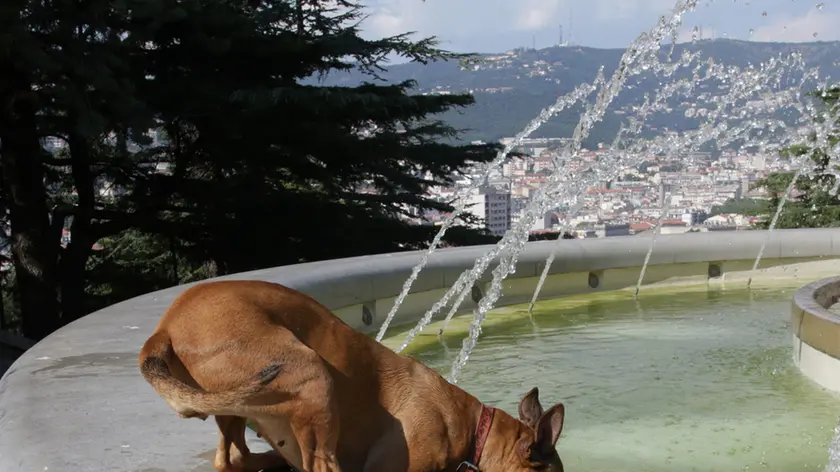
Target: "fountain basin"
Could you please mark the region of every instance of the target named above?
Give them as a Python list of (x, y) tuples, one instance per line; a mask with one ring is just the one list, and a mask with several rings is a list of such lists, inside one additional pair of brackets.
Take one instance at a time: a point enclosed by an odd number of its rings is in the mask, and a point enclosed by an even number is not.
[[(156, 325), (166, 306), (188, 286), (180, 286), (140, 296), (93, 313), (51, 334), (20, 357), (0, 381), (0, 468), (3, 472), (57, 470), (149, 472), (212, 471), (212, 453), (217, 441), (216, 427), (210, 422), (180, 420), (140, 376), (136, 366), (136, 354)], [(836, 275), (840, 253), (840, 229), (797, 230), (717, 232), (659, 236), (645, 277), (642, 295), (667, 287), (696, 286), (701, 290), (742, 289), (752, 275), (752, 288), (777, 285), (784, 280), (802, 283)], [(301, 264), (232, 275), (225, 279), (259, 279), (286, 284), (315, 297), (352, 326), (364, 332), (374, 332), (379, 327), (411, 271), (423, 255), (418, 251)], [(541, 294), (544, 299), (614, 290), (634, 290), (650, 241), (643, 237), (616, 237), (600, 239), (563, 241)], [(416, 321), (488, 247), (442, 249), (433, 254), (397, 315), (396, 324)], [(528, 302), (554, 242), (529, 243), (517, 262), (517, 270), (505, 283), (500, 306)], [(763, 242), (768, 241), (760, 270), (754, 274), (749, 270)], [(484, 292), (490, 276), (477, 283), (476, 299)], [(463, 307), (467, 311), (476, 305), (470, 299)], [(253, 438), (255, 449), (266, 449)]]
[[(755, 290), (658, 290), (636, 300), (626, 291), (576, 296), (541, 302), (535, 306), (533, 319), (528, 317), (526, 305), (503, 307), (488, 313), (487, 326), (457, 384), (487, 401), (513, 412), (523, 392), (538, 385), (544, 402), (564, 401), (568, 413), (563, 436), (557, 446), (567, 470), (598, 472), (668, 472), (673, 471), (734, 472), (764, 468), (775, 471), (824, 472), (840, 399), (802, 375), (793, 363), (790, 346), (789, 302), (797, 285), (781, 285)], [(472, 317), (466, 315), (453, 320), (438, 340), (439, 325), (430, 326), (422, 343), (411, 344), (409, 354), (446, 375), (450, 369)], [(388, 346), (400, 345), (404, 332), (382, 340)]]
[(793, 328), (794, 360), (804, 374), (825, 388), (840, 393), (840, 315), (828, 310), (840, 300), (840, 276), (815, 281), (802, 287), (794, 293), (791, 314), (791, 323)]

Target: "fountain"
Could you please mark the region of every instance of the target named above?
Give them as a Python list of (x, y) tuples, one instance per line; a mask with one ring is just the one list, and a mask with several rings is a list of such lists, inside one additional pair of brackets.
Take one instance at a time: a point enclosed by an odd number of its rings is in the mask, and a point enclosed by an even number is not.
[[(528, 303), (506, 307), (497, 314), (498, 324), (486, 326), (458, 385), (501, 408), (515, 408), (519, 385), (540, 385), (541, 391), (562, 397), (571, 413), (568, 419), (569, 432), (557, 446), (568, 470), (665, 472), (676, 470), (732, 471), (765, 467), (769, 470), (823, 472), (828, 444), (840, 407), (839, 398), (814, 386), (790, 361), (790, 331), (778, 328), (788, 320), (789, 302), (796, 284), (780, 283), (775, 286), (751, 290), (665, 290), (634, 298), (632, 289), (537, 302), (532, 315), (539, 327), (535, 332), (527, 314)], [(418, 341), (402, 351), (443, 372), (454, 360), (455, 353), (447, 354), (433, 336)], [(468, 329), (466, 317), (453, 319), (443, 341), (457, 340)], [(389, 346), (397, 346), (403, 335), (396, 333), (382, 341)]]
[[(774, 280), (818, 279), (837, 269), (830, 258), (840, 258), (840, 233), (831, 230), (773, 231), (793, 187), (788, 188), (768, 231), (711, 236), (704, 234), (612, 241), (568, 241), (525, 245), (533, 220), (559, 204), (569, 204), (568, 219), (582, 209), (582, 193), (599, 180), (611, 180), (620, 169), (637, 165), (650, 154), (689, 153), (714, 140), (721, 146), (745, 141), (757, 150), (770, 153), (817, 136), (817, 145), (827, 146), (831, 122), (800, 93), (805, 88), (823, 88), (829, 83), (796, 52), (746, 67), (726, 66), (686, 49), (676, 55), (675, 37), (685, 17), (699, 5), (698, 0), (679, 0), (670, 14), (630, 44), (610, 78), (602, 72), (546, 108), (484, 168), (485, 176), (500, 166), (519, 143), (558, 112), (583, 103), (586, 109), (547, 182), (532, 199), (517, 224), (494, 246), (436, 251), (444, 235), (466, 208), (466, 198), (481, 179), (461, 190), (452, 215), (445, 220), (427, 251), (307, 264), (232, 275), (229, 279), (255, 278), (283, 283), (311, 294), (357, 329), (376, 333), (376, 339), (442, 370), (450, 363), (449, 381), (456, 382), (470, 358), (477, 374), (461, 379), (465, 387), (491, 403), (510, 401), (509, 392), (500, 391), (496, 381), (502, 375), (540, 386), (577, 409), (571, 414), (607, 427), (574, 429), (561, 443), (568, 465), (586, 463), (588, 470), (613, 470), (631, 456), (650, 470), (672, 470), (704, 461), (728, 471), (734, 455), (777, 470), (784, 452), (795, 461), (781, 466), (802, 466), (802, 459), (827, 450), (816, 433), (833, 428), (838, 404), (833, 397), (813, 387), (784, 361), (789, 352), (789, 336), (764, 322), (766, 313), (780, 313), (788, 287)], [(207, 426), (199, 422), (178, 422), (135, 373), (136, 349), (152, 329), (162, 310), (184, 287), (177, 287), (124, 302), (75, 322), (31, 349), (0, 382), (0, 470), (54, 470), (66, 467), (89, 470), (166, 470), (174, 464), (195, 464), (195, 470), (206, 470)], [(584, 169), (572, 170), (564, 164), (579, 157), (582, 143), (628, 82), (650, 76), (660, 81), (658, 90), (635, 105), (604, 157)], [(645, 121), (670, 108), (672, 99), (696, 97), (685, 113), (702, 121), (697, 129), (652, 138), (643, 136)], [(429, 346), (428, 339), (444, 342), (466, 331), (459, 353), (451, 356)], [(828, 472), (840, 472), (840, 434), (835, 433), (828, 457)], [(712, 386), (723, 382), (755, 392), (727, 400)], [(593, 464), (592, 451), (607, 441), (619, 456)], [(679, 277), (682, 289), (701, 287), (692, 293), (649, 288)], [(643, 412), (665, 412), (666, 422), (644, 422)], [(783, 108), (799, 114), (793, 125), (775, 116)], [(773, 413), (777, 431), (767, 430), (759, 415)], [(806, 158), (793, 160), (800, 176), (811, 172)], [(393, 325), (417, 320), (416, 326), (395, 336)], [(544, 352), (561, 353), (558, 365), (545, 364)], [(108, 435), (115, 423), (131, 423), (133, 427)], [(394, 274), (409, 274), (400, 289), (393, 284)], [(717, 84), (720, 96), (701, 91), (706, 84)], [(660, 43), (671, 37), (671, 51), (660, 55)], [(507, 313), (492, 310), (503, 295)], [(472, 317), (456, 317), (472, 301)], [(778, 448), (784, 433), (800, 434)], [(651, 348), (647, 361), (631, 354)], [(88, 448), (67, 445), (70, 436)], [(801, 431), (816, 431), (813, 442)], [(556, 298), (583, 292), (583, 298)], [(779, 407), (798, 406), (785, 415)], [(651, 396), (637, 386), (652, 386)], [(483, 329), (488, 338), (477, 345)], [(433, 319), (446, 308), (442, 321)], [(484, 274), (495, 263), (488, 281)], [(429, 327), (436, 335), (422, 336)], [(607, 345), (615, 356), (605, 357)]]
[[(759, 119), (760, 114), (787, 106), (796, 109), (800, 115), (798, 124), (807, 126), (816, 137), (816, 146), (829, 150), (828, 136), (835, 123), (821, 110), (802, 100), (798, 93), (808, 80), (818, 79), (818, 70), (805, 71), (796, 53), (756, 69), (742, 70), (735, 68), (723, 70), (710, 60), (704, 64), (723, 75), (707, 73), (705, 79), (713, 78), (732, 83), (724, 97), (713, 97), (711, 102), (717, 105), (713, 112), (700, 109), (707, 118), (706, 123), (693, 132), (686, 132), (666, 145), (654, 144), (657, 140), (638, 140), (628, 145), (620, 146), (628, 128), (638, 134), (648, 115), (664, 106), (674, 94), (692, 92), (704, 79), (697, 74), (700, 67), (696, 67), (691, 82), (676, 81), (672, 87), (663, 86), (652, 103), (647, 96), (644, 105), (637, 110), (629, 128), (622, 127), (611, 149), (618, 157), (597, 163), (588, 176), (573, 176), (558, 162), (546, 185), (540, 189), (514, 226), (493, 249), (477, 260), (471, 270), (463, 272), (455, 283), (406, 335), (396, 352), (402, 352), (432, 320), (435, 314), (448, 304), (451, 297), (458, 293), (439, 331), (443, 335), (471, 289), (495, 258), (500, 257), (498, 265), (493, 271), (490, 288), (479, 301), (460, 352), (453, 362), (448, 380), (454, 382), (475, 348), (485, 317), (501, 295), (502, 281), (513, 271), (535, 217), (559, 202), (567, 202), (593, 183), (593, 175), (600, 180), (608, 180), (622, 166), (637, 164), (642, 150), (689, 151), (712, 139), (724, 145), (742, 138), (753, 144), (751, 133), (758, 131), (760, 137), (766, 128), (776, 132), (784, 130), (776, 141), (763, 136), (757, 146), (761, 151), (776, 150), (794, 144), (806, 144), (808, 140), (799, 129), (792, 130), (783, 122), (769, 118)], [(572, 100), (580, 100), (589, 94), (580, 93), (585, 90), (598, 92), (595, 103), (587, 105), (569, 144), (563, 154), (574, 158), (588, 132), (602, 117), (629, 77), (643, 71), (668, 77), (677, 70), (693, 63), (697, 58), (686, 52), (676, 63), (670, 63), (674, 41), (666, 63), (660, 62), (656, 54), (663, 37), (674, 37), (685, 13), (697, 7), (697, 1), (678, 1), (670, 18), (661, 17), (655, 28), (639, 37), (626, 51), (615, 73), (607, 82), (600, 72), (589, 89), (580, 87), (546, 110), (508, 145), (502, 151), (485, 171), (485, 178), (518, 143), (556, 112), (558, 103), (566, 106)], [(798, 168), (783, 196), (753, 263), (751, 274), (758, 270), (769, 239), (798, 179), (810, 171), (810, 163), (804, 155), (794, 162)], [(413, 270), (375, 338), (381, 341), (415, 279), (427, 262), (425, 257)], [(668, 210), (667, 203), (652, 236), (636, 285), (635, 296), (639, 293), (658, 233)], [(777, 89), (785, 73), (794, 70), (801, 71), (803, 76), (795, 94), (787, 90), (770, 91), (774, 79)], [(527, 312), (532, 312), (559, 245), (559, 240), (547, 259)], [(459, 205), (440, 230), (426, 254), (431, 254), (450, 224), (465, 208)], [(750, 105), (739, 107), (735, 104), (758, 93), (766, 92), (762, 98), (771, 108)], [(729, 116), (750, 117), (749, 124), (730, 129), (724, 111), (730, 106)], [(751, 275), (745, 284), (749, 290), (753, 280)], [(829, 82), (823, 81), (817, 87), (824, 89)]]
[(657, 236), (660, 232), (668, 213), (670, 206), (670, 194), (668, 194), (665, 199), (662, 211), (656, 225), (653, 229), (648, 250), (635, 288), (634, 296), (638, 297), (640, 291), (643, 283), (646, 270), (653, 252)]
[[(464, 272), (441, 299), (431, 307), (397, 350), (403, 350), (411, 341), (449, 301), (454, 294), (459, 293), (447, 316), (449, 320), (457, 311), (470, 289), (486, 270), (493, 259), (502, 256), (494, 272), (491, 287), (479, 303), (469, 335), (464, 341), (461, 353), (453, 364), (450, 380), (456, 381), (458, 373), (466, 362), (480, 332), (481, 322), (500, 296), (501, 282), (513, 269), (517, 256), (522, 250), (535, 217), (560, 202), (576, 197), (598, 180), (610, 180), (621, 168), (638, 164), (647, 153), (692, 151), (714, 138), (720, 145), (726, 145), (740, 139), (750, 139), (750, 133), (768, 128), (773, 131), (784, 130), (776, 141), (764, 137), (756, 147), (762, 151), (778, 150), (787, 146), (806, 143), (808, 138), (798, 129), (791, 130), (783, 121), (769, 118), (760, 119), (761, 114), (778, 111), (782, 107), (791, 107), (800, 112), (799, 124), (807, 124), (818, 135), (818, 144), (824, 146), (833, 123), (810, 103), (801, 101), (798, 91), (809, 80), (817, 81), (818, 71), (814, 69), (805, 71), (800, 55), (794, 54), (772, 60), (758, 68), (740, 69), (736, 67), (725, 68), (709, 60), (696, 66), (691, 80), (678, 80), (671, 86), (663, 86), (652, 101), (646, 99), (629, 128), (621, 128), (614, 144), (622, 143), (628, 129), (638, 134), (644, 121), (650, 114), (667, 106), (667, 100), (677, 93), (689, 94), (703, 81), (714, 79), (732, 83), (724, 97), (712, 97), (717, 109), (706, 113), (707, 122), (697, 129), (674, 137), (636, 140), (622, 147), (614, 146), (610, 156), (573, 180), (566, 168), (558, 167), (523, 212), (521, 218), (493, 249), (477, 260), (472, 270)], [(610, 102), (617, 96), (628, 76), (648, 72), (670, 77), (678, 70), (695, 62), (697, 56), (686, 52), (674, 63), (662, 63), (656, 55), (661, 39), (672, 35), (682, 25), (682, 15), (696, 6), (696, 1), (679, 1), (670, 19), (662, 18), (652, 32), (643, 34), (629, 47), (613, 77), (607, 82), (600, 73), (588, 90), (599, 90), (595, 104), (587, 106), (566, 152), (573, 157), (579, 152), (581, 143), (594, 124), (603, 117)], [(414, 281), (427, 262), (425, 256), (412, 272), (378, 332), (376, 340), (381, 340)], [(541, 113), (540, 117), (503, 150), (496, 159), (483, 173), (486, 177), (512, 147), (552, 114), (556, 104)], [(793, 93), (789, 88), (772, 92), (770, 84), (779, 84), (789, 71), (802, 71), (799, 87)], [(432, 253), (450, 224), (464, 210), (461, 205), (449, 216), (426, 252), (426, 257)], [(763, 97), (764, 107), (750, 103), (739, 107), (735, 104), (769, 89), (771, 95)], [(750, 123), (731, 129), (725, 120), (726, 116), (751, 117)], [(556, 103), (566, 104), (584, 97), (580, 87)], [(793, 188), (791, 184), (771, 224), (768, 234), (772, 232), (787, 196)], [(795, 163), (798, 167), (796, 179), (807, 169), (805, 157), (801, 156)], [(763, 243), (752, 270), (757, 270), (763, 251)], [(698, 74), (703, 66), (707, 67), (705, 77)], [(539, 284), (532, 301), (538, 299)], [(654, 248), (651, 243), (647, 259)], [(642, 268), (642, 277), (646, 268), (646, 262)], [(546, 266), (554, 259), (550, 256)], [(824, 81), (819, 88), (827, 87)]]

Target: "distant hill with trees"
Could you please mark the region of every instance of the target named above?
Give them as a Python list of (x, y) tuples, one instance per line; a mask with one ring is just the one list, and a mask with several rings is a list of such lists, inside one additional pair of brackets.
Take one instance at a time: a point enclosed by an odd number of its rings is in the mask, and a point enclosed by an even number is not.
[[(415, 81), (417, 86), (411, 93), (453, 93), (472, 92), (476, 103), (467, 109), (454, 109), (442, 114), (440, 118), (458, 129), (465, 129), (462, 139), (491, 141), (516, 134), (545, 107), (580, 84), (593, 81), (600, 67), (604, 66), (604, 72), (608, 77), (619, 64), (624, 49), (600, 49), (576, 46), (566, 47), (557, 46), (537, 50), (522, 48), (496, 54), (481, 54), (474, 60), (390, 65), (379, 75), (391, 83)], [(819, 67), (822, 76), (840, 77), (840, 42), (786, 43), (751, 42), (725, 39), (715, 39), (675, 45), (672, 57), (679, 57), (684, 50), (700, 52), (703, 60), (710, 58), (723, 64), (741, 67), (758, 66), (771, 58), (796, 52), (801, 53), (806, 67)], [(637, 82), (633, 81), (621, 93), (602, 122), (596, 126), (585, 145), (593, 149), (599, 142), (610, 143), (626, 116), (616, 113), (619, 108), (639, 102), (645, 93), (652, 93), (659, 87), (659, 81), (647, 78)], [(666, 128), (677, 131), (696, 128), (698, 120), (685, 117), (685, 107), (675, 102), (673, 112), (652, 117), (648, 122), (647, 135), (653, 135)], [(534, 137), (570, 137), (583, 109), (577, 108), (559, 114), (534, 133)], [(324, 79), (323, 84), (351, 86), (367, 79), (355, 71), (334, 71)], [(671, 52), (668, 44), (661, 49), (662, 61)], [(676, 78), (688, 76), (690, 69), (684, 69)]]

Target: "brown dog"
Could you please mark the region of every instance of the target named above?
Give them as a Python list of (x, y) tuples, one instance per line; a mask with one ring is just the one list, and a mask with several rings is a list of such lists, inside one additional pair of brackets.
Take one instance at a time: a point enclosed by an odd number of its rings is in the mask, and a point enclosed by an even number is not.
[[(415, 360), (398, 354), (350, 327), (309, 296), (280, 285), (257, 281), (224, 281), (199, 284), (187, 290), (174, 301), (139, 354), (141, 374), (182, 418), (215, 416), (221, 435), (214, 463), (219, 472), (248, 472), (286, 465), (308, 472), (405, 472), (457, 471), (506, 472), (529, 471), (562, 472), (563, 467), (555, 447), (563, 426), (564, 408), (561, 402), (544, 412), (535, 387), (519, 402), (519, 421), (502, 411), (488, 407)], [(245, 443), (246, 419), (250, 421), (275, 452), (252, 454)]]

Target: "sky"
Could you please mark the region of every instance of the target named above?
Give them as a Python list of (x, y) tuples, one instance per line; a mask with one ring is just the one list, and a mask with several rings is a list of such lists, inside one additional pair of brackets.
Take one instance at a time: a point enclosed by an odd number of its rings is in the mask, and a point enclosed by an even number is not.
[[(458, 52), (500, 52), (523, 46), (549, 47), (559, 42), (559, 28), (563, 25), (565, 39), (579, 45), (602, 48), (624, 48), (641, 33), (654, 27), (660, 15), (670, 14), (678, 0), (367, 0), (369, 18), (362, 24), (363, 36), (373, 38), (415, 31), (418, 37), (437, 36), (443, 49)], [(681, 41), (690, 40), (694, 27), (702, 27), (703, 36), (746, 40), (795, 42), (840, 40), (840, 0), (700, 0), (695, 11), (686, 14), (680, 36)]]

